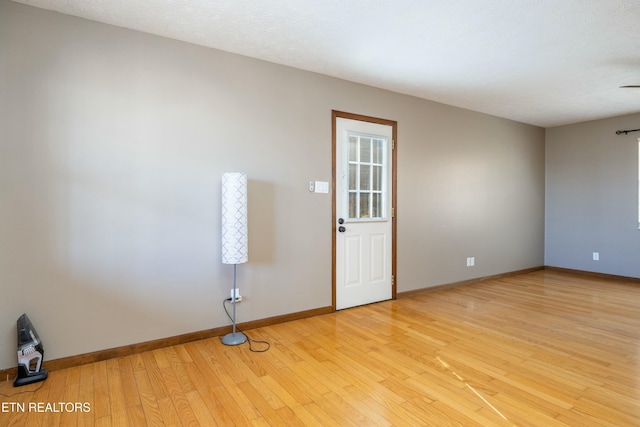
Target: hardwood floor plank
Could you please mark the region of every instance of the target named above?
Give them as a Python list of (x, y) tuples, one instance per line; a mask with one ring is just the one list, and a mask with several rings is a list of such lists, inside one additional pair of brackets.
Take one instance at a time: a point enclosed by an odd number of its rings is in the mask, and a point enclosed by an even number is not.
[(322, 427), (327, 426), (338, 425), (338, 420), (332, 417), (330, 413), (321, 408), (316, 401), (308, 403), (304, 406), (308, 413), (312, 415), (313, 417)]
[(504, 382), (499, 379), (493, 379), (490, 383), (490, 389), (494, 391), (493, 398), (500, 402), (505, 402), (508, 406), (514, 401), (518, 402), (525, 407), (529, 408), (533, 411), (538, 412), (550, 417), (556, 417), (560, 414), (571, 409), (570, 407), (556, 405), (548, 400), (544, 398), (521, 389), (511, 384)]
[(324, 388), (320, 386), (316, 388), (315, 383), (309, 382), (307, 376), (299, 375), (303, 372), (287, 367), (287, 368), (276, 369), (272, 370), (268, 378), (272, 378), (274, 383), (282, 387), (294, 400), (298, 405), (305, 405), (322, 396), (320, 391)]
[[(282, 384), (275, 380), (270, 375), (266, 375), (260, 378), (260, 382), (274, 395), (282, 402), (283, 406), (287, 406), (290, 407), (302, 404), (296, 400), (288, 390), (284, 388)], [(308, 403), (308, 400), (305, 401)]]
[(351, 426), (356, 427), (365, 425), (376, 425), (374, 417), (370, 417), (367, 411), (360, 411), (352, 405), (345, 399), (332, 392), (326, 394), (321, 398), (307, 405), (306, 406), (324, 426), (330, 425)]
[(438, 402), (427, 399), (420, 398), (416, 398), (403, 404), (406, 409), (411, 411), (425, 424), (435, 426), (447, 426), (470, 427), (484, 427), (484, 425), (472, 420), (460, 412), (454, 412), (449, 409), (441, 410)]
[(317, 405), (313, 401), (303, 406), (297, 405), (291, 408), (299, 419), (303, 422), (305, 426), (313, 426), (322, 427), (336, 423)]
[(318, 400), (331, 391), (331, 386), (335, 385), (328, 376), (320, 373), (315, 368), (320, 364), (307, 364), (303, 362), (299, 362), (285, 370), (279, 371), (274, 375), (278, 378), (287, 374), (289, 369), (292, 373), (291, 377), (285, 380), (285, 384), (293, 382), (292, 378), (296, 377), (294, 384), (300, 389), (303, 394), (298, 400), (300, 402), (304, 401), (305, 397), (312, 401)]
[(111, 415), (111, 419), (114, 424), (124, 426), (128, 425), (128, 421), (129, 417), (127, 411), (125, 394), (122, 384), (122, 379), (120, 375), (120, 364), (118, 359), (111, 359), (106, 361), (107, 369), (107, 376), (109, 397), (110, 407), (109, 412)]
[(143, 355), (139, 353), (130, 356), (131, 364), (134, 371), (144, 370), (145, 368), (144, 361), (142, 356)]
[(94, 366), (94, 394), (97, 398), (93, 403), (92, 411), (96, 420), (96, 424), (99, 424), (99, 420), (110, 416), (110, 409), (111, 407), (108, 386), (107, 361), (96, 362)]
[(78, 396), (77, 402), (88, 405), (86, 412), (83, 406), (83, 412), (78, 414), (78, 427), (92, 427), (95, 425), (94, 408), (93, 402), (95, 402), (94, 393), (94, 364), (87, 364), (79, 367), (80, 375), (79, 381)]
[[(162, 415), (162, 421), (159, 425), (175, 427), (180, 427), (188, 424), (183, 424), (181, 421), (181, 417), (178, 413), (170, 397), (166, 397), (158, 400), (158, 406), (160, 411)], [(187, 414), (188, 421), (193, 421), (193, 414)]]
[(142, 405), (129, 405), (127, 409), (128, 417), (128, 424), (135, 427), (138, 426), (142, 426), (146, 425), (146, 419)]
[(630, 416), (615, 410), (615, 408), (601, 405), (597, 402), (590, 401), (589, 399), (581, 399), (581, 402), (577, 404), (572, 410), (572, 412), (582, 415), (585, 419), (589, 419), (591, 424), (595, 424), (598, 422), (602, 422), (610, 425), (619, 427), (630, 426), (638, 426), (638, 420), (637, 416)]
[(146, 352), (141, 354), (142, 359), (147, 377), (152, 388), (154, 396), (158, 400), (168, 397), (168, 392), (165, 385), (153, 352)]
[(235, 399), (224, 386), (218, 386), (210, 389), (208, 396), (209, 405), (213, 405), (214, 409), (209, 411), (216, 417), (220, 426), (235, 425), (241, 426), (250, 424), (252, 420), (259, 418), (258, 412), (252, 405), (250, 408), (241, 404), (238, 399)]
[(151, 384), (147, 370), (134, 370), (135, 383), (139, 394), (139, 398), (145, 419), (147, 425), (162, 425), (163, 417), (158, 404), (156, 395)]
[(208, 361), (212, 356), (204, 345), (198, 345), (198, 343), (190, 343), (184, 346), (186, 350), (189, 354), (191, 361), (186, 368), (189, 375), (194, 384), (197, 388), (199, 383), (204, 383), (213, 388), (221, 385), (220, 378), (215, 373)]
[(45, 382), (14, 389), (9, 382), (0, 383), (1, 403), (89, 402), (91, 412), (0, 412), (0, 425), (41, 426), (162, 425), (313, 426), (406, 425), (469, 426), (640, 426), (640, 301), (638, 284), (572, 274), (566, 272), (542, 270), (466, 286), (413, 295), (409, 297), (255, 329), (248, 334), (272, 343), (267, 353), (251, 353), (247, 346), (226, 346), (213, 338), (52, 372)]
[(369, 407), (371, 411), (379, 415), (392, 425), (419, 425), (421, 421), (411, 410), (408, 410), (402, 405), (406, 400), (395, 396), (382, 386), (370, 388), (360, 389), (361, 395), (353, 391), (358, 386), (352, 386), (347, 390), (351, 393), (357, 396)]
[[(171, 366), (160, 368), (161, 373), (168, 391), (170, 399), (183, 426), (197, 426), (198, 424), (194, 411), (189, 403), (178, 379), (174, 371)], [(166, 408), (170, 408), (167, 404)]]
[[(512, 424), (520, 426), (530, 426), (534, 427), (543, 426), (547, 427), (560, 426), (565, 425), (556, 419), (563, 409), (559, 408), (551, 408), (546, 405), (541, 405), (539, 400), (536, 402), (525, 394), (521, 393), (507, 394), (503, 393), (499, 393), (492, 397), (491, 401)], [(533, 411), (529, 410), (532, 408), (536, 409)]]
[(614, 423), (619, 426), (626, 426), (637, 425), (640, 418), (640, 410), (636, 405), (633, 409), (625, 405), (619, 405), (618, 402), (610, 402), (606, 400), (597, 400), (586, 397), (581, 397), (573, 408), (574, 411), (590, 415), (594, 419), (603, 420), (607, 420)]
[(203, 397), (198, 391), (194, 390), (186, 393), (186, 399), (189, 404), (191, 409), (195, 416), (197, 423), (193, 423), (193, 425), (206, 426), (214, 426), (218, 425), (203, 399)]
[(254, 385), (246, 381), (237, 385), (248, 401), (250, 401), (260, 415), (269, 425), (286, 425), (277, 413), (275, 408), (270, 404), (269, 400), (265, 399), (261, 392), (255, 389)]
[(136, 382), (134, 372), (134, 368), (132, 363), (133, 357), (129, 356), (118, 359), (120, 374), (125, 404), (128, 407), (138, 407), (141, 405), (140, 398), (140, 394)]
[(216, 374), (222, 379), (222, 386), (226, 392), (225, 396), (229, 396), (236, 406), (236, 412), (243, 414), (243, 416), (252, 421), (260, 417), (260, 412), (254, 404), (246, 395), (238, 385), (247, 381), (239, 382), (234, 382), (231, 377), (227, 375), (225, 369), (216, 363), (213, 364)]
[(587, 426), (610, 427), (625, 427), (627, 426), (616, 424), (612, 419), (611, 421), (604, 419), (593, 418), (592, 416), (572, 410), (561, 413), (557, 418), (556, 418), (558, 422), (565, 423), (562, 425), (571, 426)]
[[(80, 367), (75, 367), (67, 369), (67, 374), (65, 382), (65, 387), (64, 394), (61, 400), (63, 402), (67, 402), (74, 403), (79, 401), (80, 377)], [(73, 411), (68, 411), (64, 410), (60, 415), (60, 426), (77, 426), (80, 413)]]
[(96, 421), (95, 425), (98, 427), (109, 427), (114, 425), (112, 422), (110, 414), (96, 419)]
[[(185, 368), (185, 362), (183, 362), (184, 357), (180, 357), (174, 346), (166, 349), (166, 354), (171, 368), (174, 372), (175, 376), (178, 381), (183, 392), (188, 393), (195, 390), (196, 388), (191, 378), (188, 374)], [(182, 356), (187, 356), (188, 352), (181, 351)], [(190, 356), (187, 363), (192, 363)]]

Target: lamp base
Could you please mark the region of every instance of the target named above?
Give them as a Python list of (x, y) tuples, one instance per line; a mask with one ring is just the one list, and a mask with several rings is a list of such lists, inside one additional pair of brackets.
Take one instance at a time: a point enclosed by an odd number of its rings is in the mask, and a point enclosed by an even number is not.
[(247, 336), (242, 333), (229, 333), (222, 338), (222, 343), (230, 346), (242, 344), (247, 341)]

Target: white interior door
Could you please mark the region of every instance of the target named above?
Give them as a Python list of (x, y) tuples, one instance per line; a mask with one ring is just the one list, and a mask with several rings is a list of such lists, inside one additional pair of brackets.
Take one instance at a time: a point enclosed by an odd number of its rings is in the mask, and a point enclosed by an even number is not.
[(336, 310), (386, 300), (392, 298), (392, 154), (392, 126), (336, 117), (336, 175), (335, 179), (336, 185), (336, 257)]

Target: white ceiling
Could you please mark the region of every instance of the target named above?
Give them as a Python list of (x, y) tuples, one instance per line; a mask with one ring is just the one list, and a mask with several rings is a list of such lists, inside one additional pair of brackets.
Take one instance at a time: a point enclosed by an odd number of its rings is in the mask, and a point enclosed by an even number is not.
[(244, 55), (515, 120), (545, 127), (640, 112), (640, 89), (620, 89), (621, 85), (640, 84), (640, 0), (634, 0), (224, 0), (15, 0), (21, 3)]

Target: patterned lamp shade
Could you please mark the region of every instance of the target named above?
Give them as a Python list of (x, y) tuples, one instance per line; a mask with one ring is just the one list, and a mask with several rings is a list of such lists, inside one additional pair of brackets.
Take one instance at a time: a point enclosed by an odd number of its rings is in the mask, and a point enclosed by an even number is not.
[(222, 240), (222, 262), (225, 264), (238, 264), (248, 262), (248, 230), (247, 207), (247, 174), (233, 172), (231, 173), (223, 173), (222, 178), (222, 228), (221, 232)]

